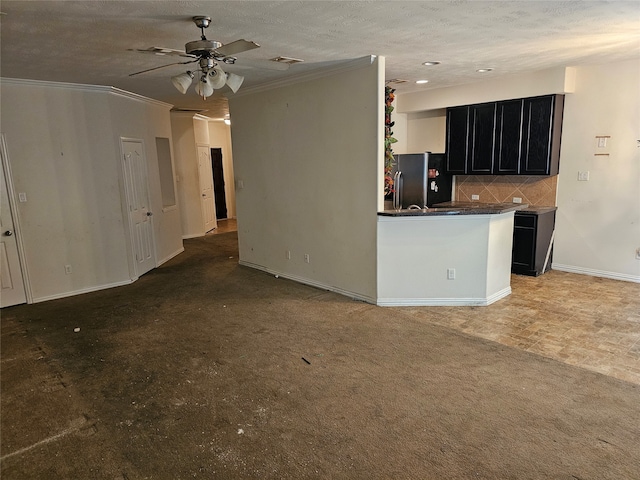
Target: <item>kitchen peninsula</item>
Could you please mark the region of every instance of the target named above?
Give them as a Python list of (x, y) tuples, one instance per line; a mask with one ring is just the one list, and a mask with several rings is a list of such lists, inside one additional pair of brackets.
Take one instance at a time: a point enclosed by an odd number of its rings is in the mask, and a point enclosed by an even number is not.
[(385, 210), (378, 213), (377, 233), (378, 243), (378, 296), (378, 306), (486, 306), (510, 294), (511, 261), (514, 223), (514, 211), (528, 207), (523, 204), (475, 204), (449, 202), (426, 209)]

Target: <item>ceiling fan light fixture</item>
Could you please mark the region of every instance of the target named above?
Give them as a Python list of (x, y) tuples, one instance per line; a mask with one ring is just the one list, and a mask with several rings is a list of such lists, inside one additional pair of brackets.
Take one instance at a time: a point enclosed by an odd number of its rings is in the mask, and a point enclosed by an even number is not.
[(171, 77), (171, 81), (174, 86), (180, 93), (185, 94), (192, 82), (194, 75), (192, 71), (187, 71), (187, 72)]
[(227, 77), (225, 72), (218, 66), (208, 69), (208, 83), (215, 89), (219, 89), (223, 87), (227, 81)]
[(242, 84), (244, 80), (244, 77), (236, 74), (230, 73), (226, 73), (226, 85), (234, 92), (232, 93), (236, 93)]
[(203, 75), (195, 86), (195, 90), (197, 94), (205, 99), (210, 96), (214, 93), (214, 89), (209, 82), (206, 74)]

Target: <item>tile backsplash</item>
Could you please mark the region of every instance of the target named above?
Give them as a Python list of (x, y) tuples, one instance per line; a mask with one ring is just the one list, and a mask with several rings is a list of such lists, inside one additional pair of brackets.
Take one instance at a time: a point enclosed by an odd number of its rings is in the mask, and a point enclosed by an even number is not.
[(546, 177), (512, 175), (488, 176), (456, 175), (455, 200), (468, 202), (472, 200), (472, 195), (478, 195), (480, 200), (473, 200), (488, 203), (511, 203), (514, 197), (522, 198), (522, 203), (526, 203), (532, 206), (556, 206), (557, 176)]

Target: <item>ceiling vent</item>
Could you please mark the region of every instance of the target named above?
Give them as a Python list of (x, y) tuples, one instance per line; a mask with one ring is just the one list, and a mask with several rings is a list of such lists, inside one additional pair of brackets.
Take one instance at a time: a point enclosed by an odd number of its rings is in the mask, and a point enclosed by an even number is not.
[(174, 112), (182, 112), (197, 113), (201, 113), (206, 112), (209, 110), (203, 109), (199, 109), (181, 108), (172, 108), (171, 111)]
[(407, 80), (399, 79), (395, 78), (397, 79), (391, 79), (386, 81), (386, 84), (400, 84), (409, 82)]
[(272, 61), (289, 65), (293, 65), (294, 64), (303, 62), (305, 60), (282, 56), (277, 56), (277, 57), (270, 59)]

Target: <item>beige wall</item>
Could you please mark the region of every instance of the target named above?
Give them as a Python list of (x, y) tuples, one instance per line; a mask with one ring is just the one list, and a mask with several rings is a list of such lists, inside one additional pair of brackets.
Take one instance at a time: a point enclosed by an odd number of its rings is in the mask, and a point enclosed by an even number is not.
[(445, 152), (446, 126), (446, 109), (436, 109), (427, 111), (411, 113), (406, 115), (407, 133), (407, 153), (417, 153), (426, 152), (441, 153)]
[[(180, 223), (178, 210), (163, 212), (155, 142), (155, 137), (171, 137), (169, 114), (170, 106), (105, 87), (94, 87), (55, 83), (3, 79), (1, 84), (2, 104), (2, 129), (6, 139), (8, 157), (14, 188), (11, 194), (26, 193), (28, 202), (17, 202), (19, 228), (29, 281), (27, 290), (31, 301), (41, 301), (128, 283), (135, 278), (124, 193), (120, 143), (121, 136), (143, 140), (146, 156), (156, 249), (156, 257), (158, 264), (182, 251), (182, 242), (176, 226)], [(65, 274), (65, 265), (72, 266), (72, 274)]]
[(571, 67), (558, 67), (545, 70), (523, 74), (504, 76), (481, 81), (475, 83), (443, 88), (436, 88), (397, 96), (397, 113), (406, 113), (423, 112), (455, 106), (517, 98), (521, 98), (556, 93), (571, 93), (575, 88), (575, 69)]
[(208, 144), (208, 122), (203, 119), (194, 119), (194, 114), (187, 112), (171, 112), (171, 124), (175, 158), (177, 194), (181, 220), (181, 233), (183, 238), (191, 238), (205, 235), (199, 177), (197, 149), (198, 144)]
[[(566, 96), (565, 103), (558, 194), (558, 210), (556, 224), (556, 238), (552, 268), (640, 282), (640, 260), (635, 258), (636, 249), (640, 248), (640, 150), (637, 143), (640, 138), (640, 60), (580, 67), (576, 67), (576, 88), (574, 94)], [(596, 148), (596, 135), (610, 135), (609, 146), (605, 149)], [(580, 171), (589, 171), (589, 182), (577, 181)], [(608, 156), (594, 155), (607, 152)]]
[[(236, 190), (240, 259), (242, 263), (303, 282), (374, 302), (376, 297), (376, 233), (377, 211), (383, 204), (383, 140), (384, 58), (377, 58), (372, 62), (368, 57), (351, 63), (340, 71), (322, 71), (323, 75), (293, 84), (236, 96), (230, 99), (234, 163), (236, 180), (245, 186)], [(304, 254), (309, 254), (310, 263), (304, 261)], [(287, 260), (286, 251), (292, 254)]]

